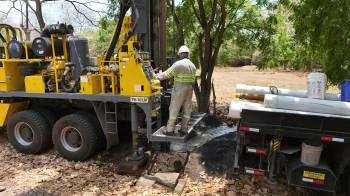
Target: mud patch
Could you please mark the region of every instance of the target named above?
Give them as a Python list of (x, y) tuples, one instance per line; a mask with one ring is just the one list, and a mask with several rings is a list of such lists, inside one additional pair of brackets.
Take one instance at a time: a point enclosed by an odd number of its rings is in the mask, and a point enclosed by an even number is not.
[(210, 129), (211, 128), (213, 128), (218, 127), (223, 125), (223, 123), (222, 119), (215, 115), (213, 115), (209, 114), (204, 117), (202, 121), (205, 126)]
[(202, 156), (200, 156), (202, 163), (202, 164), (208, 173), (217, 174), (225, 174), (233, 165), (234, 161), (235, 147), (235, 143), (234, 139), (235, 137), (235, 133), (231, 133), (224, 135), (214, 139), (208, 142), (198, 149), (197, 152)]
[(162, 153), (158, 154), (154, 163), (152, 169), (150, 173), (152, 174), (160, 172), (180, 172), (180, 170), (183, 170), (188, 154), (186, 153)]

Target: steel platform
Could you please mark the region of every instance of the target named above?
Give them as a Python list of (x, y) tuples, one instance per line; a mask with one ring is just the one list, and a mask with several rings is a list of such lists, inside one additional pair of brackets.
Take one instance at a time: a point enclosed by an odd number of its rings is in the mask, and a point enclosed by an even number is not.
[[(191, 121), (190, 119), (189, 125), (188, 134), (184, 135), (180, 136), (182, 135), (176, 136), (178, 135), (172, 136), (163, 135), (162, 130), (164, 127), (159, 128), (156, 132), (153, 133), (151, 139), (150, 137), (150, 141), (155, 142), (170, 142), (183, 143), (187, 141), (189, 139), (193, 132), (196, 125), (203, 119), (206, 114), (204, 113), (195, 113), (191, 115)], [(178, 123), (177, 128), (180, 126)]]

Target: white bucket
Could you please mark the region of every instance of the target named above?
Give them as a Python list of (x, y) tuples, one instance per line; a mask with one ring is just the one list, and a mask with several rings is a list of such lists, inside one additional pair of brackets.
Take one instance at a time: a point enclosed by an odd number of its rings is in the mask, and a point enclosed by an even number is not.
[(325, 97), (326, 86), (327, 80), (327, 76), (323, 73), (311, 73), (308, 75), (307, 90), (308, 88), (307, 93), (308, 98), (319, 99), (324, 99)]
[(323, 145), (322, 143), (319, 145), (306, 144), (306, 142), (302, 142), (302, 146), (301, 161), (304, 164), (310, 166), (317, 166), (319, 163), (321, 155), (323, 149)]

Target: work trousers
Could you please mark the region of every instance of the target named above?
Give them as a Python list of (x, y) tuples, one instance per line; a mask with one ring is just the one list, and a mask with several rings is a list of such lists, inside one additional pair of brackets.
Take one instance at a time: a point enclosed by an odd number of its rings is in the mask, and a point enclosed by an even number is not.
[(187, 132), (188, 127), (188, 123), (190, 119), (191, 115), (192, 107), (193, 83), (185, 83), (175, 82), (172, 92), (172, 96), (169, 111), (170, 109), (169, 119), (167, 125), (167, 132), (173, 132), (175, 129), (175, 125), (180, 109), (182, 109), (183, 115), (181, 127), (182, 132)]

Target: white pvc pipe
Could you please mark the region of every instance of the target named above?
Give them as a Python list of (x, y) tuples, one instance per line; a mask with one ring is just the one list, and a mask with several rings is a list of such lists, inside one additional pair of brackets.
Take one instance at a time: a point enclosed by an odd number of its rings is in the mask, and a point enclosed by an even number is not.
[(262, 105), (258, 103), (245, 102), (239, 101), (233, 100), (235, 101), (232, 101), (229, 108), (229, 112), (228, 116), (235, 119), (240, 119), (241, 117), (241, 113), (243, 109), (248, 109), (255, 110), (259, 108), (261, 108)]
[(287, 109), (287, 110), (302, 111), (308, 112), (328, 114), (339, 115), (350, 116), (350, 103), (347, 102), (333, 101), (316, 99), (302, 98), (286, 96), (282, 96), (276, 95), (266, 94), (264, 100), (264, 105), (266, 108)]
[[(270, 87), (255, 86), (242, 84), (237, 84), (236, 87), (236, 94), (241, 98), (252, 99), (259, 100), (263, 100), (265, 94), (275, 94), (276, 92), (272, 92), (270, 91), (275, 89), (270, 89)], [(307, 91), (305, 90), (292, 90), (280, 88), (277, 88), (277, 93), (278, 95), (287, 96), (298, 97), (303, 98), (307, 98)], [(340, 95), (338, 94), (326, 93), (325, 95), (325, 99), (328, 100), (339, 101), (340, 99)]]

